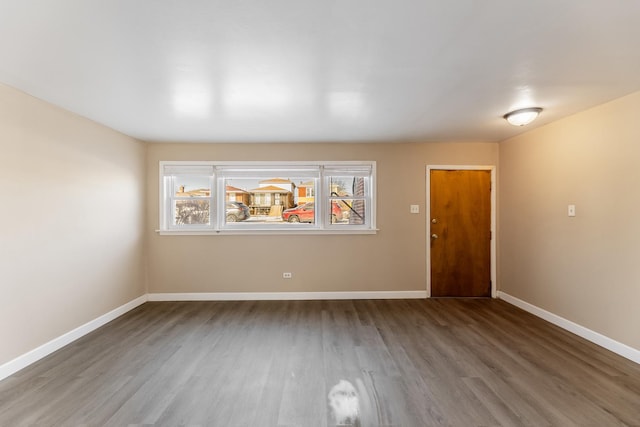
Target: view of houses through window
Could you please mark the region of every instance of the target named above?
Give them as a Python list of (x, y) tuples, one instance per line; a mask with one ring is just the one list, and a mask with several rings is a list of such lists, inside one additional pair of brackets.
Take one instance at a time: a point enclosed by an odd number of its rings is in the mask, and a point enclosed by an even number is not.
[[(163, 204), (170, 213), (163, 222), (165, 229), (216, 228), (232, 227), (249, 228), (253, 225), (288, 227), (310, 227), (326, 226), (348, 228), (352, 226), (370, 226), (369, 211), (372, 201), (371, 181), (372, 167), (358, 169), (354, 172), (347, 167), (341, 169), (335, 166), (323, 176), (321, 167), (311, 168), (298, 175), (288, 174), (286, 169), (261, 174), (244, 171), (238, 174), (224, 170), (217, 174), (213, 171), (205, 175), (197, 168), (191, 173), (188, 165), (179, 167), (177, 174), (173, 165), (165, 168), (164, 178), (165, 198)], [(224, 188), (224, 212), (220, 212), (221, 198)]]
[[(225, 179), (226, 200), (241, 203), (248, 207), (250, 216), (243, 219), (247, 223), (257, 222), (262, 223), (278, 222), (299, 223), (315, 223), (315, 193), (316, 181), (302, 178), (269, 178), (265, 179)], [(353, 181), (363, 178), (349, 177), (340, 177), (331, 179), (332, 206), (329, 221), (334, 224), (348, 224), (357, 219), (355, 223), (363, 224), (364, 205), (360, 205), (359, 211), (355, 211), (353, 196)]]

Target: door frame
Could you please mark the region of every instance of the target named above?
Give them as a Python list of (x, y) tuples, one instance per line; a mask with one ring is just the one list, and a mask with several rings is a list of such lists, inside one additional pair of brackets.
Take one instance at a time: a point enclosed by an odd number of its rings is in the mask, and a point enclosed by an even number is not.
[(430, 174), (432, 170), (489, 170), (491, 173), (491, 231), (490, 254), (491, 286), (491, 298), (497, 298), (497, 267), (496, 256), (497, 252), (496, 213), (497, 204), (496, 201), (496, 167), (492, 165), (426, 165), (426, 243), (427, 264), (426, 286), (427, 298), (431, 298), (431, 247), (430, 243), (431, 215), (431, 207)]

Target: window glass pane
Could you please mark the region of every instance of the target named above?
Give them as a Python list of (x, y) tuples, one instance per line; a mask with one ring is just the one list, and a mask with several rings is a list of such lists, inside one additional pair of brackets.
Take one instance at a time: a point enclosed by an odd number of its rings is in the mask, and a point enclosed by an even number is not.
[(210, 197), (211, 193), (210, 184), (209, 176), (178, 175), (173, 177), (174, 187), (174, 195), (177, 197)]
[(209, 199), (195, 199), (191, 200), (176, 200), (174, 204), (174, 225), (208, 225), (210, 220), (209, 207), (210, 209), (210, 203)]
[[(240, 215), (236, 218), (231, 218), (228, 211), (225, 222), (238, 222), (247, 226), (254, 224), (276, 224), (315, 223), (315, 216), (313, 208), (316, 180), (304, 176), (298, 177), (289, 177), (286, 170), (282, 170), (283, 176), (287, 178), (262, 176), (248, 177), (228, 177), (224, 179), (225, 192), (225, 202), (235, 201), (247, 207), (248, 215)], [(237, 206), (233, 209), (241, 209), (243, 206)], [(226, 204), (227, 212), (231, 207)]]
[(332, 224), (355, 225), (361, 225), (366, 223), (366, 204), (364, 199), (348, 199), (335, 199), (331, 201), (332, 206), (330, 219)]
[(366, 177), (350, 176), (331, 176), (329, 179), (330, 193), (330, 197), (347, 196), (365, 196), (366, 192)]

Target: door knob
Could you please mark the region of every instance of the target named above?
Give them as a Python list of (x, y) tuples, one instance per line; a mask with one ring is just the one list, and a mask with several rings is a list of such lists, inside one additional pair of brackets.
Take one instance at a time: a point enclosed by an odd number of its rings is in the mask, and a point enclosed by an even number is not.
[(436, 239), (438, 238), (438, 235), (434, 233), (434, 234), (431, 235), (431, 238)]

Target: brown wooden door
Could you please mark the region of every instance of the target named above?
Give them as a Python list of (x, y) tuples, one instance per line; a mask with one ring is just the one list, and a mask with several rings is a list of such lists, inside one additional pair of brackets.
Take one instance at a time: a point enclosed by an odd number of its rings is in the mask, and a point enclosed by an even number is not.
[(430, 170), (430, 206), (431, 216), (430, 220), (431, 250), (431, 297), (491, 297), (491, 291), (491, 171), (487, 170)]

